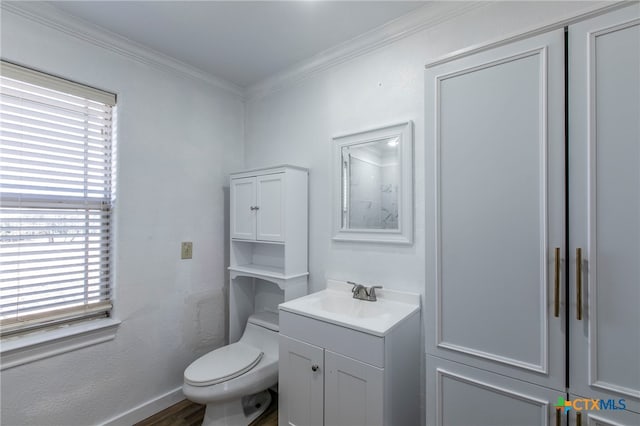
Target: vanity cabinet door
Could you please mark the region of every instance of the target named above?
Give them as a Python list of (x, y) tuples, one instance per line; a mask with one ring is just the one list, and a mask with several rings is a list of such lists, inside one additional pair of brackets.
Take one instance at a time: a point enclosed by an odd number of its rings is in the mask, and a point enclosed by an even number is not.
[(256, 213), (257, 226), (256, 231), (256, 239), (264, 241), (284, 241), (284, 225), (285, 177), (284, 173), (257, 176)]
[(361, 426), (383, 425), (384, 391), (383, 386), (384, 382), (383, 375), (384, 370), (329, 351), (325, 349), (325, 426), (332, 426), (356, 425)]
[(323, 349), (280, 334), (279, 343), (279, 426), (322, 426), (324, 402), (323, 397), (323, 376), (324, 372)]
[(231, 238), (252, 240), (256, 238), (256, 226), (255, 209), (254, 211), (256, 196), (256, 180), (253, 176), (246, 178), (231, 179), (230, 199), (231, 211)]

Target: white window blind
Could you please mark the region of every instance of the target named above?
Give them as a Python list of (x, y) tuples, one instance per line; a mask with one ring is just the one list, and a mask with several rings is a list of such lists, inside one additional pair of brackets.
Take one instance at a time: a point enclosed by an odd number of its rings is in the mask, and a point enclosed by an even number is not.
[(111, 309), (111, 264), (112, 172), (113, 162), (112, 129), (115, 95), (2, 61), (0, 68), (0, 332), (5, 336), (72, 321), (109, 316)]

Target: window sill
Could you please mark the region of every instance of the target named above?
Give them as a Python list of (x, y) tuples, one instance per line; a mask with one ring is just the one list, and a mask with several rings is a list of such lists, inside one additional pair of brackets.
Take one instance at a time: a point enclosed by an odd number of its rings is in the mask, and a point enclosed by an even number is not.
[(13, 338), (7, 338), (0, 343), (0, 370), (4, 370), (33, 362), (101, 343), (114, 339), (120, 322), (114, 319), (101, 319), (84, 323)]

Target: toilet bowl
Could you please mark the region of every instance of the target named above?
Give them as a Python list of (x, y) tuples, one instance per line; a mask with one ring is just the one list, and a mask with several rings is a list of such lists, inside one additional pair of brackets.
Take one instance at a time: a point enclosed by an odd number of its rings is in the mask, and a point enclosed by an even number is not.
[(261, 312), (250, 316), (243, 334), (239, 341), (215, 350), (201, 357), (188, 366), (184, 373), (183, 393), (188, 400), (207, 405), (203, 425), (210, 426), (234, 426), (247, 425), (260, 415), (269, 405), (271, 398), (267, 389), (275, 385), (278, 379), (278, 315), (270, 312)]

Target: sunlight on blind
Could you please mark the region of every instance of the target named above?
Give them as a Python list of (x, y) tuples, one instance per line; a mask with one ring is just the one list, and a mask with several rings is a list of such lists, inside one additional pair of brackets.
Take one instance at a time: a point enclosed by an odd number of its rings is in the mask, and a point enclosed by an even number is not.
[(111, 242), (112, 176), (112, 123), (116, 96), (2, 61), (0, 71), (0, 322), (3, 335), (83, 318), (108, 315), (111, 308)]

